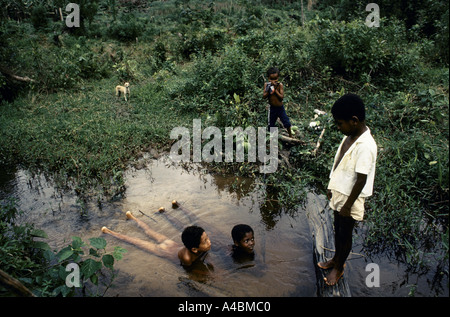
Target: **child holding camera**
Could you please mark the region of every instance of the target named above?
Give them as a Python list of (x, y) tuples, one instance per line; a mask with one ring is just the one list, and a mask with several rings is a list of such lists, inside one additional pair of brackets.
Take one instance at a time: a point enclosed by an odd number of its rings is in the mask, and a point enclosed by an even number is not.
[(284, 89), (283, 84), (278, 82), (280, 74), (279, 69), (275, 67), (271, 67), (267, 72), (269, 82), (265, 83), (264, 87), (263, 98), (268, 98), (269, 103), (270, 107), (269, 112), (269, 124), (268, 128), (270, 131), (270, 127), (274, 127), (277, 119), (279, 117), (283, 125), (287, 130), (290, 138), (292, 137), (291, 126), (290, 120), (286, 113), (283, 103), (284, 93)]

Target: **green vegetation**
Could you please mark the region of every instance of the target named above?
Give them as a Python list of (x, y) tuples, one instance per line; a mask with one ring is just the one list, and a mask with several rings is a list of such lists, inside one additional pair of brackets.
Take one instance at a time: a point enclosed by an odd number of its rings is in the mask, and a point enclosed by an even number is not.
[[(113, 252), (106, 252), (106, 240), (100, 237), (89, 239), (89, 244), (84, 243), (79, 237), (73, 237), (72, 243), (60, 250), (52, 250), (48, 244), (42, 240), (48, 238), (46, 233), (30, 224), (16, 225), (17, 218), (21, 213), (15, 206), (13, 200), (0, 204), (0, 259), (1, 269), (16, 278), (36, 296), (99, 296), (101, 291), (105, 293), (112, 284), (115, 277), (114, 266), (115, 260), (120, 260), (126, 250), (120, 247), (115, 247)], [(67, 269), (69, 263), (77, 265), (79, 272), (79, 280), (68, 275), (75, 269)], [(6, 290), (0, 284), (0, 296), (11, 296), (11, 290)], [(68, 279), (72, 284), (67, 283)]]
[[(276, 173), (262, 177), (254, 163), (217, 164), (211, 167), (261, 179), (287, 212), (293, 212), (312, 187), (322, 192), (327, 183), (330, 165), (341, 137), (328, 114), (318, 119), (326, 131), (317, 154), (313, 153), (320, 131), (308, 127), (316, 108), (327, 112), (339, 96), (348, 92), (358, 93), (366, 101), (368, 122), (379, 148), (374, 195), (368, 202), (363, 237), (368, 250), (392, 252), (415, 270), (424, 270), (437, 263), (438, 269), (448, 275), (448, 202), (449, 198), (448, 43), (448, 1), (376, 1), (381, 9), (380, 28), (369, 28), (363, 23), (367, 15), (363, 1), (337, 0), (312, 1), (264, 0), (209, 1), (189, 0), (127, 2), (110, 0), (91, 1), (80, 28), (68, 29), (53, 12), (63, 6), (61, 1), (0, 1), (0, 163), (19, 164), (27, 168), (51, 174), (63, 186), (73, 186), (82, 197), (94, 190), (107, 198), (121, 191), (123, 184), (122, 171), (143, 151), (153, 148), (168, 150), (170, 130), (177, 126), (192, 127), (192, 118), (201, 118), (206, 125), (219, 127), (234, 126), (265, 126), (267, 112), (261, 94), (266, 68), (277, 64), (286, 90), (287, 113), (298, 128), (298, 137), (306, 141), (306, 146), (284, 147), (290, 151), (289, 164), (280, 165)], [(114, 96), (114, 86), (125, 81), (131, 82), (131, 98), (128, 103)], [(16, 81), (10, 74), (31, 77), (33, 82)]]

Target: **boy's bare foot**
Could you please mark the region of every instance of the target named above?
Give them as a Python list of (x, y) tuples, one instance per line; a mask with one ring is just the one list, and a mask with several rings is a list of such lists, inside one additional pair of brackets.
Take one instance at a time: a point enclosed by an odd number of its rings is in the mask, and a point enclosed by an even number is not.
[(331, 272), (324, 278), (326, 284), (331, 286), (337, 284), (339, 280), (343, 275), (344, 273), (344, 269), (340, 270), (336, 268), (333, 268)]
[(334, 268), (335, 263), (333, 259), (330, 260), (326, 262), (318, 262), (317, 264), (319, 268), (324, 269), (329, 269)]

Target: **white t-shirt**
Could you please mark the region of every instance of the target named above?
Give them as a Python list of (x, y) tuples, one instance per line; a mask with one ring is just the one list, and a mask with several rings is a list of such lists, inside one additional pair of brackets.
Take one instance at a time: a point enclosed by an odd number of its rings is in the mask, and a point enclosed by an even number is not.
[(375, 168), (377, 153), (377, 146), (368, 128), (351, 146), (346, 152), (339, 163), (339, 165), (333, 170), (340, 153), (341, 149), (346, 137), (344, 137), (336, 153), (332, 169), (330, 173), (330, 182), (327, 188), (338, 191), (349, 196), (357, 178), (357, 173), (359, 173), (367, 175), (367, 181), (359, 197), (367, 197), (372, 195), (375, 172)]
[(371, 196), (373, 192), (373, 185), (374, 181), (377, 152), (377, 146), (370, 132), (369, 127), (350, 147), (346, 152), (339, 163), (333, 171), (333, 169), (340, 154), (341, 149), (346, 137), (344, 137), (336, 153), (332, 168), (330, 174), (330, 181), (328, 187), (331, 191), (336, 191), (344, 195), (341, 199), (345, 199), (345, 196), (349, 196), (356, 181), (358, 172), (359, 173), (367, 175), (366, 183), (359, 196), (359, 198), (363, 198)]

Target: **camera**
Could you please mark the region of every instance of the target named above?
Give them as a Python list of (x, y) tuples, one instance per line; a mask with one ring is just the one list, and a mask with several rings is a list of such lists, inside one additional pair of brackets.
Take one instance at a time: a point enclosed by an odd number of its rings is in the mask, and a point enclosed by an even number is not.
[(268, 82), (266, 86), (266, 92), (270, 93), (273, 91), (271, 90), (275, 90), (275, 86), (270, 82)]

